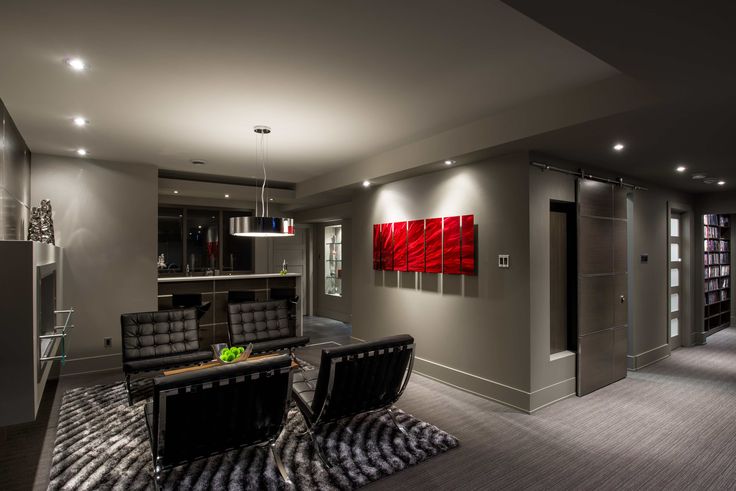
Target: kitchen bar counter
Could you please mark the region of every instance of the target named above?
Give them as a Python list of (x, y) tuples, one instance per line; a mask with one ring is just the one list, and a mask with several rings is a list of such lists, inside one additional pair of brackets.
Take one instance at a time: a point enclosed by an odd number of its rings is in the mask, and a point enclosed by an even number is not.
[[(200, 321), (200, 338), (205, 347), (215, 343), (228, 343), (227, 300), (229, 291), (243, 291), (252, 293), (256, 301), (272, 300), (272, 296), (283, 298), (285, 293), (291, 298), (298, 296), (302, 298), (302, 278), (300, 273), (290, 273), (283, 275), (276, 273), (266, 273), (264, 274), (242, 274), (207, 276), (175, 276), (158, 278), (158, 302), (159, 310), (169, 309), (173, 307), (172, 299), (174, 294), (201, 294), (203, 302), (211, 302), (211, 306)], [(298, 336), (303, 333), (301, 300), (295, 305), (288, 303), (294, 316), (295, 330)]]
[(241, 274), (209, 276), (205, 275), (187, 276), (176, 276), (158, 277), (158, 283), (186, 282), (195, 281), (215, 281), (226, 280), (249, 279), (274, 278), (283, 278), (298, 277), (302, 275), (298, 273), (287, 273), (285, 276), (278, 273), (256, 273), (254, 274)]

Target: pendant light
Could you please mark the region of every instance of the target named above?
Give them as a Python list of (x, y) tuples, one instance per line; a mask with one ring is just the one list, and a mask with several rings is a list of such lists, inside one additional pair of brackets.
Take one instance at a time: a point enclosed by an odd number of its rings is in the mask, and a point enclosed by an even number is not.
[(261, 125), (253, 127), (256, 137), (257, 160), (261, 163), (264, 176), (261, 188), (261, 215), (258, 214), (258, 200), (256, 200), (255, 215), (229, 218), (230, 235), (249, 237), (287, 237), (294, 236), (294, 222), (292, 218), (270, 217), (268, 211), (268, 202), (265, 198), (265, 193), (267, 178), (266, 168), (267, 162), (267, 149), (266, 140), (271, 131), (270, 127)]

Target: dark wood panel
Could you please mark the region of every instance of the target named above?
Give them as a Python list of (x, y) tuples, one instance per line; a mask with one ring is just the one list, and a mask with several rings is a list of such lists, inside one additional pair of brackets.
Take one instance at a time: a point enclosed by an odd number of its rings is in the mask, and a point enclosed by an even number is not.
[(615, 275), (614, 280), (614, 289), (612, 293), (611, 301), (614, 311), (613, 325), (617, 326), (626, 325), (628, 322), (628, 304), (629, 300), (627, 296), (628, 279), (628, 275), (624, 273)]
[(192, 281), (170, 282), (158, 283), (158, 291), (159, 295), (169, 295), (175, 293), (194, 293), (213, 292), (213, 282), (210, 280), (204, 280), (200, 281)]
[(600, 182), (588, 180), (580, 180), (578, 196), (579, 212), (581, 216), (613, 217), (613, 202), (612, 185)]
[(623, 188), (618, 187), (614, 187), (613, 192), (613, 217), (620, 219), (628, 219), (627, 198), (627, 190)]
[(620, 326), (613, 329), (613, 374), (612, 372), (613, 381), (619, 380), (627, 376), (627, 362), (628, 340), (628, 326)]
[(613, 369), (612, 365), (613, 353), (613, 330), (607, 329), (579, 337), (578, 351), (579, 355), (578, 361), (579, 365), (578, 380), (578, 394), (583, 395), (591, 392), (612, 382)]
[(614, 307), (611, 301), (614, 293), (614, 284), (615, 278), (613, 275), (601, 276), (579, 277), (579, 300), (578, 323), (579, 335), (584, 335), (612, 327), (614, 320)]
[(622, 220), (613, 220), (612, 223), (613, 243), (613, 271), (617, 273), (623, 272), (627, 272), (627, 222)]
[(613, 230), (612, 221), (608, 219), (593, 218), (580, 216), (579, 219), (579, 245), (578, 249), (579, 261), (579, 275), (596, 274), (605, 274), (613, 272), (613, 250), (612, 246)]

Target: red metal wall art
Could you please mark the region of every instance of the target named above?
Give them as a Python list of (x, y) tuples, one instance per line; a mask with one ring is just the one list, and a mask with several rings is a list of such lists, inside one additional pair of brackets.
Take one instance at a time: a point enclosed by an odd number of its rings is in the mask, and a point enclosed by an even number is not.
[(476, 274), (475, 257), (475, 227), (473, 214), (440, 218), (431, 218), (373, 225), (373, 269), (380, 270), (472, 275)]

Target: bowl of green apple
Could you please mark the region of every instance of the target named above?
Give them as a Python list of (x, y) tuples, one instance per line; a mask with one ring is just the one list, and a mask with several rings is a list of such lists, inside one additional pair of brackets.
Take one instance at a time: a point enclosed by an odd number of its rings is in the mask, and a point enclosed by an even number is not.
[(224, 348), (220, 353), (218, 359), (220, 362), (228, 364), (240, 361), (245, 351), (245, 347), (234, 346), (229, 348)]

